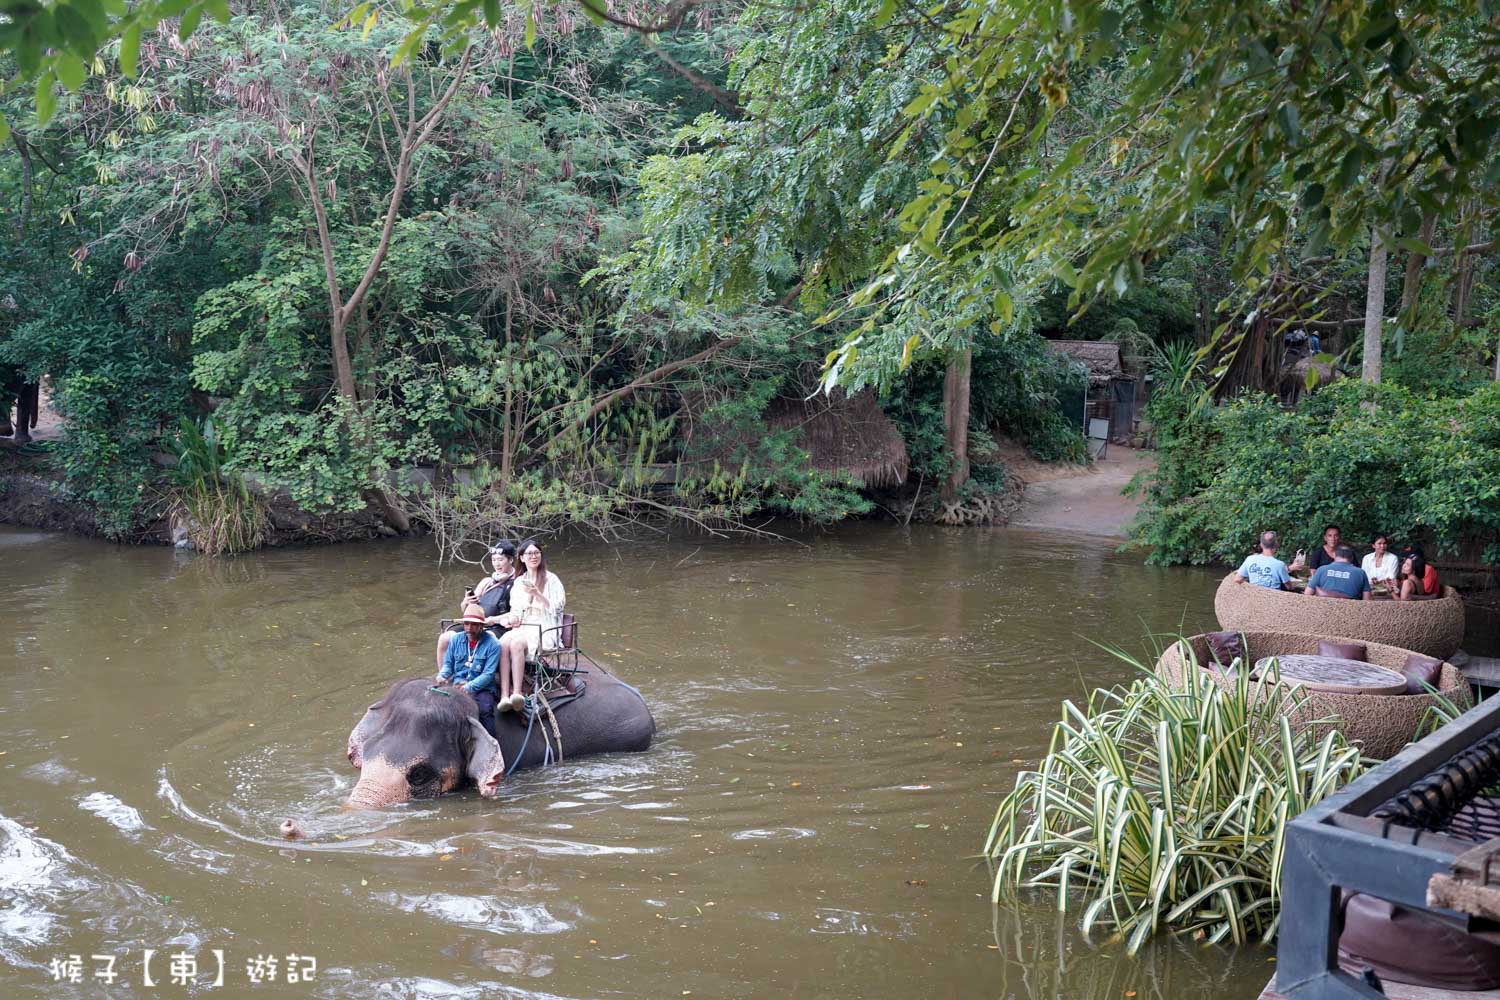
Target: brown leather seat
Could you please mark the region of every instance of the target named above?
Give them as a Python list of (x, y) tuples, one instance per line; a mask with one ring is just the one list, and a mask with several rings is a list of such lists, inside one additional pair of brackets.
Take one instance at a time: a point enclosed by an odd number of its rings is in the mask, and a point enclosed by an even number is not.
[(1439, 989), (1474, 991), (1500, 988), (1500, 928), (1475, 920), (1473, 932), (1447, 919), (1425, 912), (1408, 909), (1362, 893), (1344, 894), (1344, 928), (1339, 941), (1339, 960), (1345, 970), (1357, 975), (1363, 967), (1370, 967), (1384, 980)]

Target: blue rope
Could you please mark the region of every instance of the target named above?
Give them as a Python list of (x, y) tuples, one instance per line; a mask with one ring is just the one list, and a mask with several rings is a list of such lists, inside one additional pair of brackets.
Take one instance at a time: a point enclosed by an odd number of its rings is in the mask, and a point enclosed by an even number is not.
[(617, 675), (609, 674), (613, 679), (636, 695), (639, 700), (649, 709), (649, 707), (643, 695), (634, 687), (621, 679)]
[(602, 664), (594, 663), (605, 675), (609, 676), (622, 686), (633, 693), (649, 711), (649, 705), (643, 695), (634, 687), (620, 678)]
[(506, 775), (508, 777), (513, 774), (519, 765), (529, 741), (533, 725), (535, 721), (535, 714), (529, 718), (526, 734), (523, 743)]

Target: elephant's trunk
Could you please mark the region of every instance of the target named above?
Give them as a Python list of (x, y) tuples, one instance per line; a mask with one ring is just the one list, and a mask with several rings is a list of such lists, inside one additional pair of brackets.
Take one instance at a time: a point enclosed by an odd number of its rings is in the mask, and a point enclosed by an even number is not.
[(406, 801), (411, 797), (404, 771), (378, 759), (366, 761), (357, 784), (345, 804), (348, 809), (378, 809)]

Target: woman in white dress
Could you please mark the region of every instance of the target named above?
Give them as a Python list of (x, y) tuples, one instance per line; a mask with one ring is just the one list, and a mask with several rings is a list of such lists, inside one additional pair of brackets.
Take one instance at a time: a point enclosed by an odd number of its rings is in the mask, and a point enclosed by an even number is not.
[(565, 590), (559, 578), (547, 570), (545, 557), (537, 541), (529, 538), (518, 546), (519, 560), (525, 571), (513, 582), (510, 597), (510, 612), (500, 618), (500, 623), (510, 629), (502, 638), (500, 673), (502, 696), (497, 707), (512, 711), (524, 707), (525, 699), (522, 690), (526, 659), (535, 657), (541, 649), (557, 649), (560, 633), (555, 631), (560, 624), (566, 600)]
[(1372, 541), (1373, 551), (1364, 557), (1361, 564), (1362, 569), (1371, 583), (1382, 581), (1395, 581), (1399, 573), (1399, 560), (1395, 553), (1389, 551), (1390, 540), (1388, 535), (1382, 533), (1376, 535)]

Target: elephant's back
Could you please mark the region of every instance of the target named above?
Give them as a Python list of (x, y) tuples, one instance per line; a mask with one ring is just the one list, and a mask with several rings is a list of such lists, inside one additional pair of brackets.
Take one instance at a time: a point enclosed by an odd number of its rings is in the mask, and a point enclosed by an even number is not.
[(580, 653), (578, 661), (583, 694), (559, 704), (551, 713), (544, 709), (533, 721), (520, 714), (497, 713), (496, 728), (508, 765), (519, 759), (519, 768), (539, 767), (545, 762), (603, 753), (644, 751), (649, 748), (656, 732), (654, 717), (640, 692), (603, 665)]

